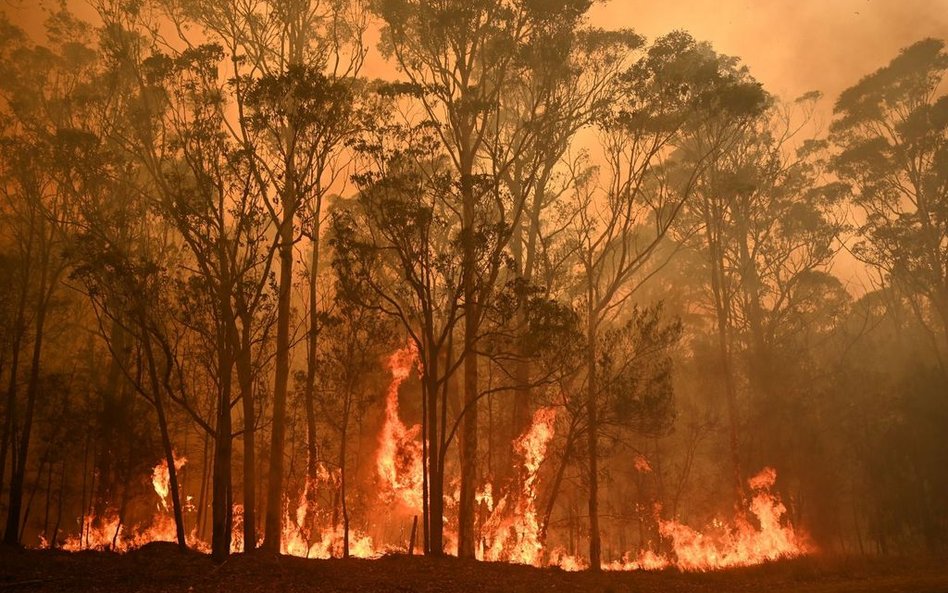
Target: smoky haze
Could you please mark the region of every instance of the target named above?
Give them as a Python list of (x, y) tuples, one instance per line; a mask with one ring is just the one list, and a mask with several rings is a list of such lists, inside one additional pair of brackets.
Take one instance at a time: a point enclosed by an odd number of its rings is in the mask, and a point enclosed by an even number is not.
[(131, 551), (158, 540), (207, 553), (219, 563), (244, 550), (320, 558), (422, 553), (570, 570), (724, 570), (806, 557), (944, 554), (948, 546), (948, 104), (948, 4), (945, 0), (764, 2), (531, 0), (78, 0), (37, 5), (8, 0), (0, 26), (0, 279), (0, 476), (4, 542), (14, 547)]
[(590, 12), (592, 23), (604, 27), (629, 26), (651, 38), (679, 28), (691, 32), (698, 38), (712, 42), (718, 52), (742, 58), (754, 75), (772, 92), (790, 100), (811, 90), (819, 90), (832, 100), (844, 88), (877, 68), (903, 47), (920, 38), (929, 37), (943, 38), (948, 32), (948, 3), (943, 0), (815, 0), (754, 2), (735, 0), (715, 2), (689, 0), (661, 3), (616, 0), (593, 7)]

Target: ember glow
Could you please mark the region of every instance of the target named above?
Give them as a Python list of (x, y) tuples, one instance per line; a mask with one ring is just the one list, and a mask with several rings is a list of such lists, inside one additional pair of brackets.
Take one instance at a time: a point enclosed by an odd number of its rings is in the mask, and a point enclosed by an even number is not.
[[(659, 520), (659, 532), (669, 551), (662, 554), (651, 549), (623, 554), (622, 559), (603, 563), (602, 569), (616, 571), (676, 569), (684, 571), (705, 571), (758, 564), (807, 554), (812, 548), (787, 519), (787, 509), (772, 491), (778, 474), (775, 469), (767, 467), (747, 481), (751, 492), (748, 509), (727, 522), (717, 521), (701, 531), (675, 520)], [(480, 524), (481, 542), (477, 550), (477, 559), (537, 566), (554, 566), (567, 571), (587, 570), (589, 562), (581, 556), (571, 555), (560, 547), (544, 550), (537, 508), (541, 470), (556, 430), (557, 410), (551, 407), (537, 409), (528, 428), (512, 444), (518, 463), (516, 480), (496, 501), (494, 496), (500, 489), (488, 481), (478, 491), (477, 502), (487, 513)], [(384, 423), (379, 435), (376, 468), (383, 494), (381, 507), (394, 504), (402, 517), (421, 511), (421, 455), (420, 426), (407, 427), (398, 415), (398, 390), (417, 363), (417, 352), (409, 345), (393, 353), (387, 360), (392, 379), (387, 391)], [(175, 541), (175, 527), (170, 508), (167, 465), (163, 459), (152, 469), (152, 485), (160, 503), (149, 525), (128, 528), (111, 509), (104, 517), (88, 515), (83, 521), (80, 533), (67, 539), (62, 547), (68, 551), (91, 549), (125, 552), (153, 541)], [(305, 527), (309, 498), (305, 489), (294, 504), (286, 503), (282, 552), (293, 556), (324, 559), (343, 556), (344, 531), (341, 524)], [(355, 529), (349, 536), (349, 556), (374, 559), (387, 552), (405, 551), (400, 542), (376, 543), (371, 536)], [(335, 487), (340, 476), (322, 464), (316, 478), (306, 488)], [(637, 472), (653, 472), (647, 457), (637, 453), (631, 462)], [(189, 546), (206, 552), (210, 545), (191, 534), (188, 539)], [(447, 510), (456, 505), (457, 488), (445, 498)], [(242, 517), (242, 507), (235, 505), (234, 514), (237, 526)], [(181, 471), (187, 459), (175, 457), (175, 468)], [(239, 537), (231, 544), (235, 553), (243, 548)], [(446, 539), (456, 541), (456, 534), (449, 532)]]
[(752, 520), (742, 513), (726, 523), (717, 522), (701, 532), (675, 520), (659, 520), (659, 531), (662, 537), (669, 542), (672, 550), (667, 556), (645, 551), (636, 556), (626, 555), (622, 561), (609, 563), (603, 567), (610, 570), (660, 569), (672, 566), (685, 571), (703, 571), (759, 564), (784, 558), (793, 558), (811, 552), (810, 547), (785, 517), (787, 509), (771, 491), (776, 481), (776, 470), (767, 467), (747, 482), (753, 491), (748, 510), (757, 521)]
[[(147, 524), (130, 526), (123, 523), (116, 509), (110, 508), (100, 517), (91, 512), (82, 518), (79, 533), (66, 538), (62, 545), (63, 549), (67, 551), (96, 550), (110, 550), (118, 552), (126, 552), (151, 542), (174, 542), (176, 538), (175, 522), (171, 510), (168, 464), (163, 458), (152, 470), (151, 481), (155, 493), (159, 499), (154, 515)], [(188, 544), (198, 550), (206, 551), (209, 547), (191, 534), (188, 538)], [(187, 458), (174, 456), (175, 470), (181, 470), (187, 463)], [(45, 548), (47, 544), (44, 539), (41, 543)]]

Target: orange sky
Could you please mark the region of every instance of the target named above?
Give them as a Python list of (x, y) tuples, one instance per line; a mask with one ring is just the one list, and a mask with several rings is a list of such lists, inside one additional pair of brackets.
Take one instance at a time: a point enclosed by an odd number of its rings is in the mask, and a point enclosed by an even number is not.
[[(948, 38), (948, 0), (613, 0), (595, 5), (590, 14), (591, 24), (605, 28), (630, 27), (651, 39), (675, 29), (685, 29), (698, 39), (710, 41), (718, 52), (740, 57), (767, 90), (789, 101), (811, 90), (819, 90), (827, 97), (817, 115), (824, 129), (830, 120), (832, 103), (841, 91), (892, 59), (900, 49), (924, 37)], [(32, 33), (40, 32), (43, 18), (42, 6), (56, 6), (59, 0), (0, 0), (0, 7), (12, 20)], [(855, 293), (862, 292), (866, 282), (859, 265), (844, 254), (833, 267)], [(369, 76), (385, 76), (389, 68), (374, 51), (362, 73)], [(92, 18), (93, 13), (85, 0), (65, 0), (83, 18)]]
[(948, 0), (614, 0), (592, 10), (592, 23), (602, 27), (630, 26), (651, 39), (676, 28), (686, 29), (699, 39), (710, 41), (719, 52), (740, 57), (768, 90), (789, 100), (811, 90), (819, 90), (832, 99), (842, 90), (863, 76), (888, 62), (900, 49), (924, 37), (948, 38)]
[[(710, 41), (719, 52), (740, 57), (768, 90), (790, 100), (810, 90), (819, 90), (832, 100), (842, 90), (889, 60), (902, 48), (926, 36), (948, 38), (948, 0), (612, 0), (594, 6), (590, 14), (592, 24), (606, 28), (631, 27), (651, 39), (675, 29), (685, 29), (699, 39)], [(58, 0), (0, 0), (0, 7), (16, 24), (37, 32), (43, 15), (40, 6), (56, 6)], [(85, 0), (66, 0), (78, 14), (89, 16), (91, 12)]]

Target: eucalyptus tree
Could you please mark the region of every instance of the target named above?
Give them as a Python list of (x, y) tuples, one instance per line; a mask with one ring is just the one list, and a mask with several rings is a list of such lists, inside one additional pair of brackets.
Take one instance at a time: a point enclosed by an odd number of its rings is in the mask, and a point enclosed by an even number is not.
[[(782, 385), (787, 392), (794, 381), (777, 370), (793, 367), (793, 356), (782, 358), (793, 340), (786, 328), (795, 326), (803, 304), (812, 297), (836, 252), (837, 239), (844, 229), (838, 213), (838, 192), (820, 189), (825, 142), (804, 137), (804, 132), (812, 123), (811, 115), (819, 94), (809, 94), (788, 105), (776, 102), (733, 136), (726, 149), (715, 156), (699, 182), (698, 198), (689, 204), (686, 219), (698, 229), (686, 240), (700, 252), (707, 268), (708, 308), (712, 311), (728, 397), (732, 401), (739, 382), (738, 370), (745, 367), (751, 405), (759, 410), (769, 409), (775, 413), (782, 399), (776, 395)], [(736, 415), (729, 417), (733, 440), (740, 422)], [(780, 431), (773, 427), (765, 434), (759, 433), (759, 438), (775, 437)], [(729, 403), (729, 415), (736, 407)]]
[(591, 568), (598, 571), (602, 561), (599, 519), (599, 457), (601, 377), (599, 371), (601, 334), (606, 324), (621, 312), (642, 282), (671, 256), (662, 249), (677, 217), (693, 194), (710, 157), (721, 148), (721, 139), (701, 148), (689, 166), (673, 178), (669, 159), (679, 159), (689, 132), (714, 119), (739, 122), (760, 110), (766, 99), (762, 90), (735, 61), (715, 54), (707, 44), (699, 43), (684, 33), (672, 33), (655, 41), (618, 81), (611, 110), (598, 121), (606, 171), (605, 184), (599, 185), (598, 169), (579, 162), (574, 168), (573, 211), (575, 215), (569, 234), (578, 293), (586, 334), (586, 392), (587, 470)]
[[(569, 176), (564, 173), (564, 163), (582, 133), (592, 127), (597, 118), (608, 110), (617, 78), (631, 63), (644, 40), (631, 30), (612, 31), (581, 27), (575, 29), (553, 28), (526, 46), (523, 59), (528, 67), (518, 76), (509, 81), (500, 109), (500, 127), (490, 147), (492, 161), (504, 162), (506, 149), (524, 144), (523, 148), (500, 173), (502, 186), (514, 204), (522, 204), (522, 214), (512, 220), (505, 249), (510, 262), (501, 270), (498, 284), (553, 295), (563, 288), (560, 278), (563, 220), (557, 213), (569, 188)], [(501, 442), (510, 442), (529, 426), (531, 415), (531, 369), (533, 362), (525, 351), (510, 351), (499, 366), (500, 375), (509, 377), (512, 391), (509, 420), (502, 421)], [(501, 324), (506, 325), (512, 320), (524, 331), (531, 326), (527, 321), (529, 297), (517, 301), (523, 306)], [(502, 460), (499, 469), (502, 477), (515, 465)], [(535, 141), (523, 143), (521, 139), (531, 135)], [(527, 341), (521, 340), (515, 350), (527, 345)], [(502, 453), (511, 449), (503, 445)], [(506, 327), (501, 330), (507, 332), (514, 328)]]
[(943, 362), (948, 341), (948, 143), (945, 138), (948, 127), (948, 99), (943, 83), (948, 64), (944, 41), (930, 38), (922, 40), (904, 49), (885, 66), (866, 76), (839, 96), (834, 108), (835, 118), (831, 127), (831, 139), (839, 151), (833, 161), (833, 169), (862, 215), (858, 230), (860, 240), (853, 249), (858, 258), (877, 269), (911, 298), (917, 312), (934, 334), (942, 334), (936, 341)]
[(339, 279), (342, 298), (395, 320), (408, 337), (421, 362), (423, 483), (422, 502), (424, 547), (426, 553), (442, 555), (444, 546), (444, 478), (447, 449), (454, 432), (448, 433), (448, 385), (460, 362), (454, 350), (453, 338), (463, 315), (462, 257), (459, 248), (463, 220), (452, 199), (456, 181), (429, 123), (412, 126), (383, 123), (368, 127), (357, 147), (365, 160), (363, 172), (355, 177), (360, 193), (351, 204), (340, 204), (333, 218), (333, 264)]
[(330, 441), (336, 452), (334, 472), (338, 470), (338, 480), (333, 480), (332, 525), (342, 527), (342, 556), (348, 558), (350, 554), (351, 498), (352, 468), (353, 448), (356, 452), (355, 461), (359, 460), (358, 447), (352, 447), (353, 428), (360, 428), (371, 407), (378, 401), (377, 388), (385, 379), (379, 376), (385, 373), (377, 361), (393, 351), (396, 324), (393, 319), (371, 308), (362, 306), (358, 299), (349, 299), (354, 295), (344, 290), (335, 293), (332, 308), (323, 308), (321, 316), (320, 365), (324, 379), (317, 401), (323, 422), (333, 430), (329, 435), (324, 435), (324, 441)]
[[(295, 251), (302, 236), (311, 240), (308, 327), (307, 388), (306, 392), (308, 468), (306, 489), (312, 491), (318, 457), (314, 410), (315, 400), (318, 304), (316, 287), (320, 225), (323, 200), (345, 171), (344, 141), (351, 136), (354, 98), (351, 87), (363, 64), (366, 52), (362, 38), (368, 22), (361, 1), (311, 0), (267, 0), (216, 2), (201, 0), (168, 0), (161, 2), (187, 44), (187, 26), (194, 23), (214, 42), (221, 46), (228, 61), (227, 76), (236, 116), (228, 119), (230, 136), (246, 151), (257, 198), (263, 205), (273, 228), (277, 257), (278, 291), (276, 309), (275, 368), (264, 546), (276, 552), (281, 549), (285, 470), (286, 402), (290, 375), (291, 325)], [(245, 476), (244, 491), (247, 546), (256, 541), (250, 535), (254, 521), (252, 473)], [(245, 396), (244, 461), (253, 457), (253, 433), (246, 424), (253, 407)]]
[(212, 554), (219, 561), (230, 553), (233, 498), (231, 461), (233, 433), (232, 409), (237, 402), (233, 392), (238, 356), (248, 346), (241, 336), (253, 330), (241, 326), (240, 307), (246, 302), (260, 302), (269, 270), (272, 249), (266, 239), (268, 227), (263, 209), (254, 198), (254, 186), (245, 154), (227, 138), (223, 122), (224, 102), (217, 75), (222, 52), (218, 46), (208, 45), (188, 49), (173, 57), (155, 52), (141, 64), (150, 90), (160, 98), (153, 128), (159, 132), (134, 139), (132, 151), (139, 154), (155, 188), (154, 209), (177, 231), (195, 267), (182, 279), (181, 322), (199, 337), (212, 362), (207, 370), (209, 382), (217, 388), (213, 425), (214, 451), (212, 501), (213, 518)]
[(407, 81), (420, 91), (417, 96), (427, 119), (438, 124), (434, 129), (458, 179), (458, 207), (462, 214), (462, 269), (464, 293), (463, 359), (464, 408), (461, 435), (461, 476), (459, 514), (459, 556), (472, 557), (475, 549), (474, 506), (477, 472), (479, 374), (477, 344), (483, 309), (493, 289), (511, 228), (523, 213), (525, 191), (507, 197), (501, 186), (505, 173), (532, 143), (542, 141), (530, 128), (538, 118), (547, 93), (519, 95), (515, 100), (527, 100), (528, 109), (521, 109), (513, 124), (520, 132), (500, 131), (506, 95), (518, 77), (552, 66), (549, 55), (563, 55), (562, 35), (570, 36), (592, 3), (588, 0), (573, 0), (557, 3), (539, 3), (522, 0), (487, 0), (465, 1), (377, 0), (371, 7), (383, 22), (382, 52), (394, 59)]
[[(9, 450), (11, 462), (8, 514), (3, 541), (17, 545), (21, 537), (21, 515), (35, 412), (41, 392), (41, 368), (46, 337), (53, 318), (54, 302), (60, 296), (70, 263), (66, 253), (71, 240), (70, 220), (74, 210), (68, 179), (73, 174), (75, 163), (70, 160), (70, 152), (77, 147), (76, 136), (68, 132), (81, 115), (72, 94), (87, 83), (97, 55), (87, 44), (89, 31), (63, 13), (48, 22), (50, 48), (37, 45), (4, 19), (0, 39), (0, 97), (5, 110), (0, 157), (2, 216), (0, 221), (16, 264), (16, 273), (12, 275), (15, 305), (2, 439), (0, 446), (0, 476), (4, 471)], [(27, 358), (29, 367), (23, 364), (20, 357)]]

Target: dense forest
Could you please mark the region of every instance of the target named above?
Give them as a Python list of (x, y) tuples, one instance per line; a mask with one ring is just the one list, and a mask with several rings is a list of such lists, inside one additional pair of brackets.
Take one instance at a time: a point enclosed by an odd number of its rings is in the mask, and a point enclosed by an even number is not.
[[(693, 529), (780, 534), (777, 554), (825, 549), (858, 555), (944, 551), (948, 545), (948, 105), (945, 41), (922, 38), (870, 72), (855, 72), (840, 96), (778, 97), (762, 86), (741, 61), (680, 30), (649, 40), (632, 30), (604, 30), (588, 25), (589, 0), (93, 0), (88, 23), (63, 6), (49, 12), (42, 36), (0, 19), (0, 506), (4, 543), (29, 547), (127, 549), (158, 538), (210, 552), (216, 560), (253, 548), (304, 556), (370, 556), (393, 550), (579, 568), (689, 564), (688, 549), (723, 566), (748, 560), (710, 559)], [(386, 60), (392, 71), (385, 80), (363, 75), (367, 60)]]

